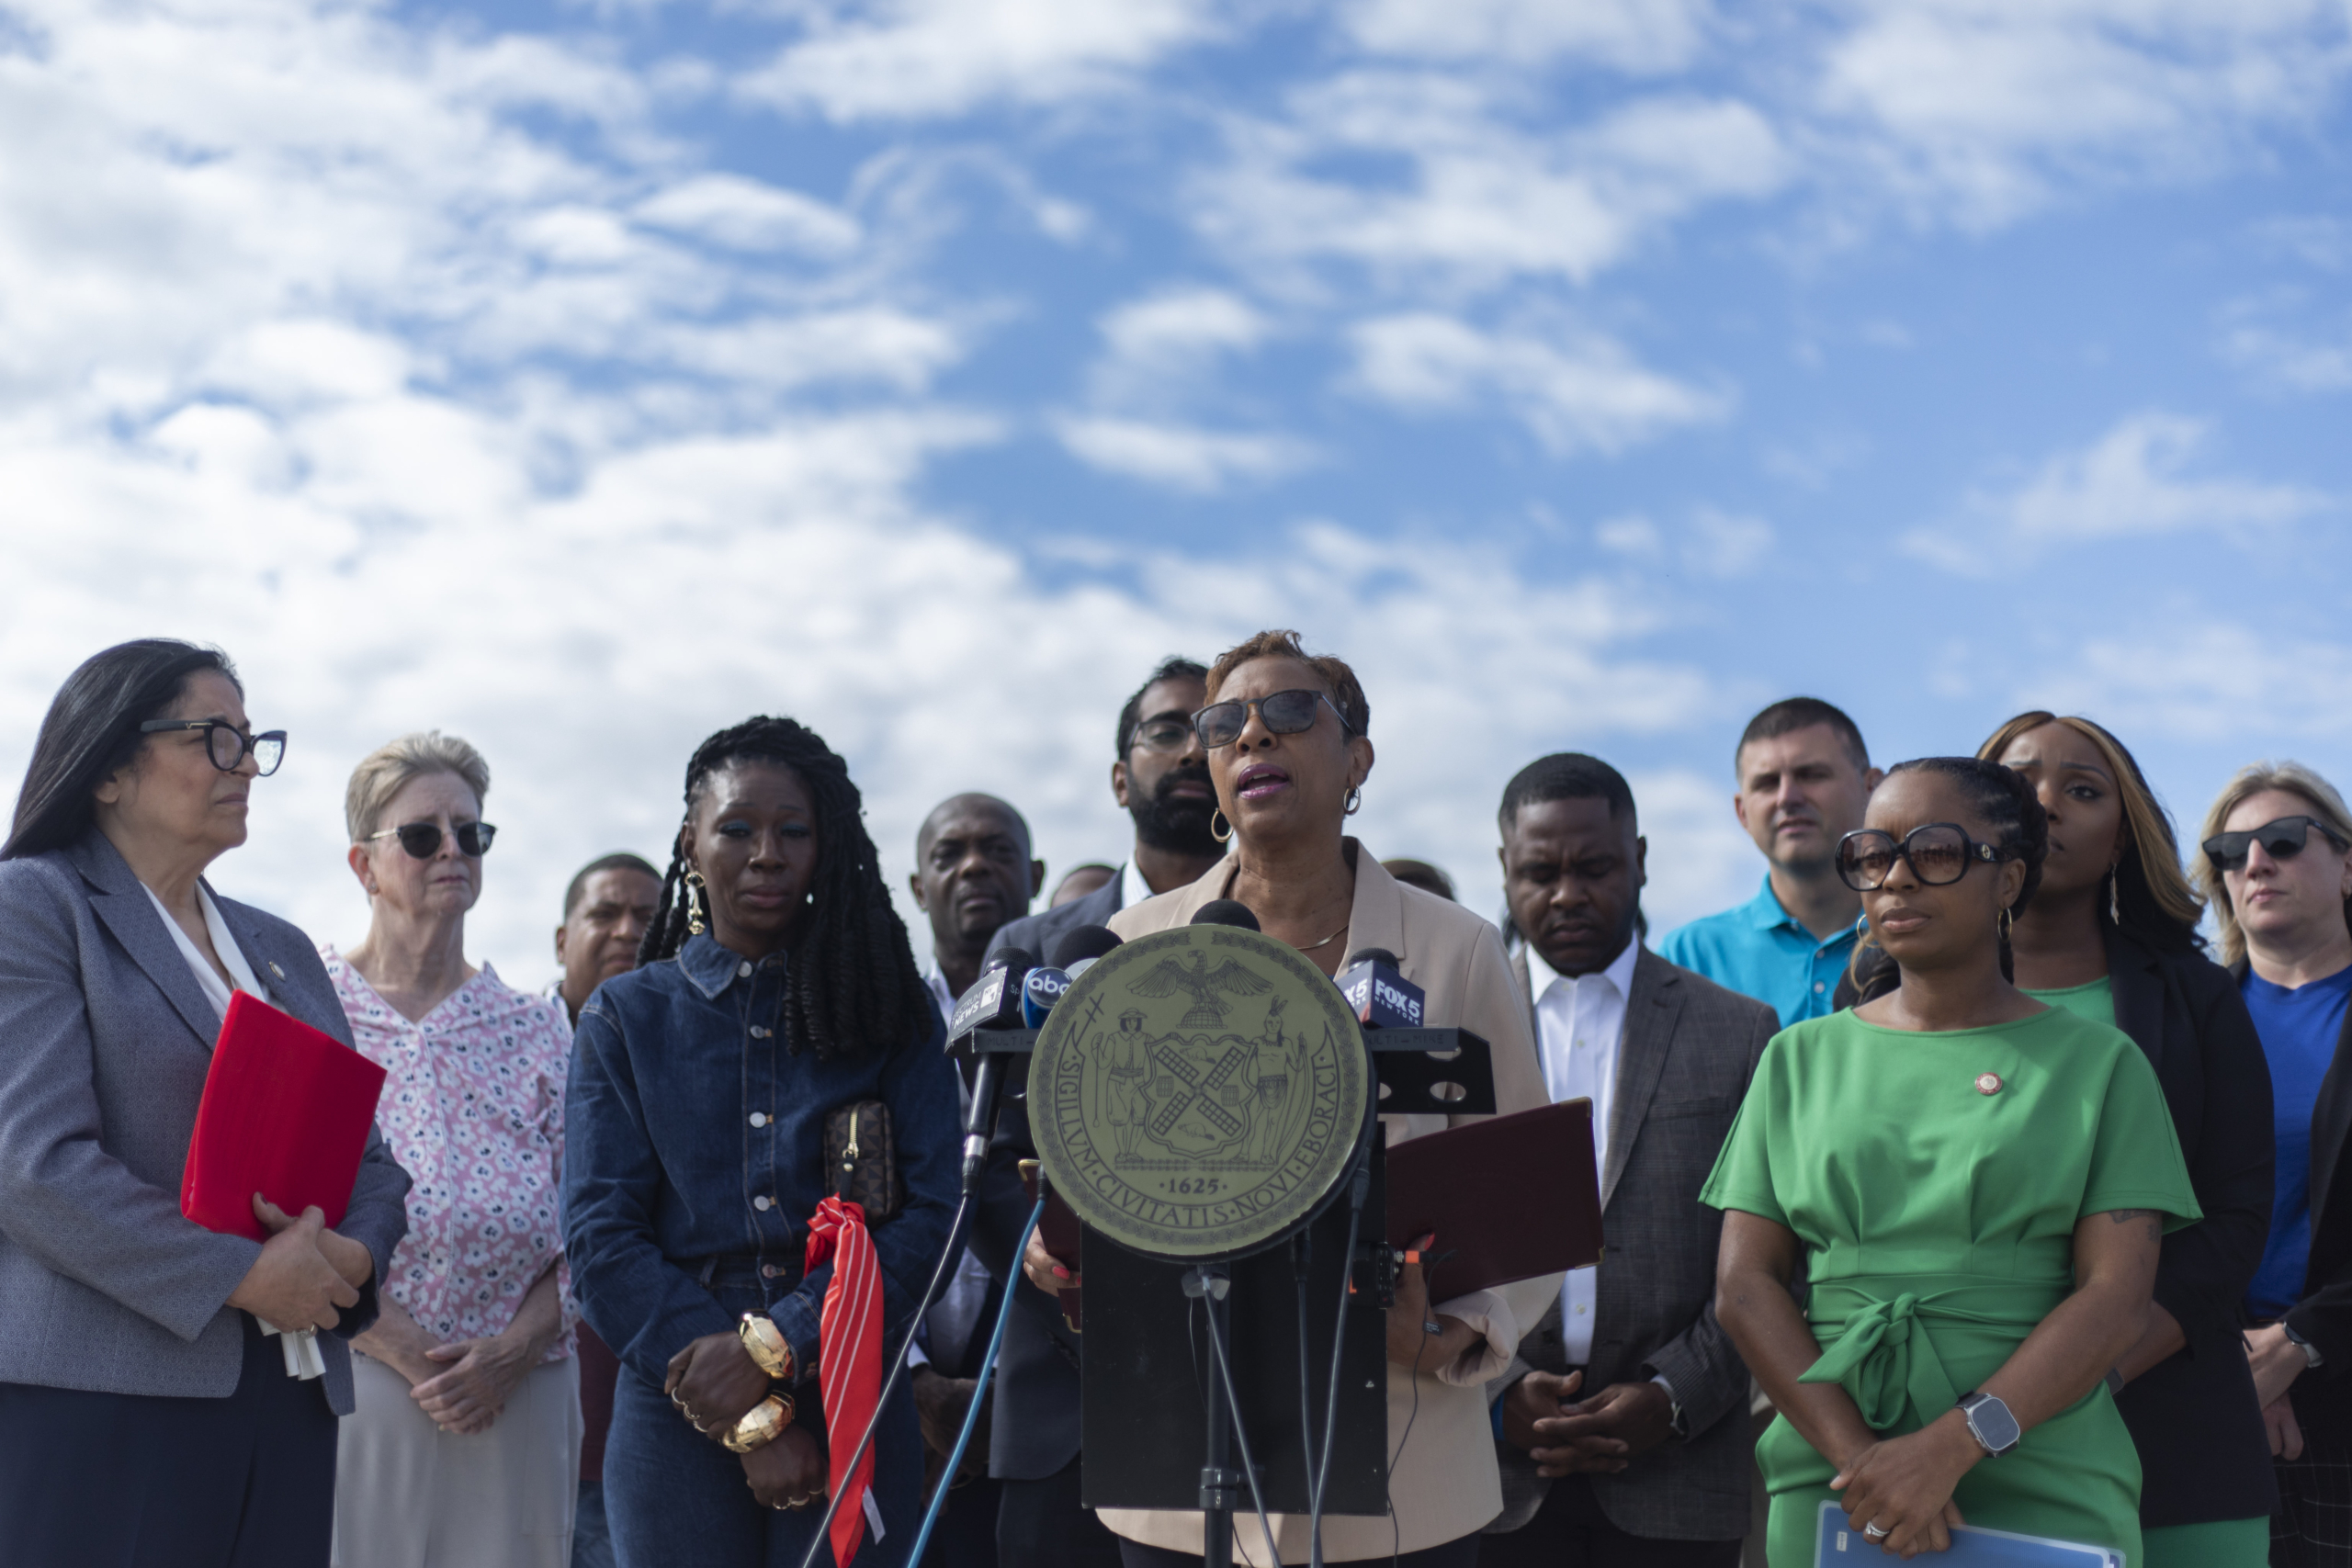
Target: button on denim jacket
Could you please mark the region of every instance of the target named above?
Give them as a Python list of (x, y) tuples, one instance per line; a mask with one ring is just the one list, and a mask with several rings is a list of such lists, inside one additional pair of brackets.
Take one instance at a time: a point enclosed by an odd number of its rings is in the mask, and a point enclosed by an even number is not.
[(705, 1284), (712, 1259), (757, 1260), (779, 1269), (756, 1277), (777, 1287), (769, 1310), (804, 1371), (818, 1364), (820, 1314), (832, 1263), (797, 1278), (809, 1216), (827, 1193), (823, 1134), (826, 1113), (842, 1104), (876, 1099), (888, 1105), (906, 1201), (899, 1213), (872, 1229), (885, 1280), (885, 1336), (895, 1347), (945, 1244), (959, 1190), (958, 1086), (935, 1014), (926, 1038), (828, 1062), (788, 1048), (781, 1028), (786, 955), (749, 962), (705, 934), (691, 936), (678, 956), (606, 981), (591, 998), (579, 1017), (567, 1099), (564, 1179), (566, 1249), (584, 1316), (637, 1376), (661, 1388), (670, 1359), (695, 1338), (736, 1327)]

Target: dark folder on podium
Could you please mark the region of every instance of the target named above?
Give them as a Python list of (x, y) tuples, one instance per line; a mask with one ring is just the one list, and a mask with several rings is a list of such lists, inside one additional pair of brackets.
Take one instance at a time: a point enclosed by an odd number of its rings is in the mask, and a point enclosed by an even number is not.
[(241, 990), (232, 997), (213, 1052), (184, 1169), (181, 1206), (185, 1216), (209, 1230), (266, 1241), (268, 1233), (253, 1213), (252, 1197), (257, 1192), (292, 1216), (315, 1204), (331, 1229), (344, 1219), (386, 1075), (384, 1069), (342, 1043)]
[(1602, 1229), (1589, 1099), (1577, 1099), (1521, 1112), (1486, 1119), (1398, 1144), (1386, 1152), (1386, 1241), (1404, 1249), (1434, 1232), (1433, 1254), (1444, 1259), (1430, 1269), (1429, 1297), (1433, 1303), (1500, 1284), (1591, 1265), (1601, 1260)]

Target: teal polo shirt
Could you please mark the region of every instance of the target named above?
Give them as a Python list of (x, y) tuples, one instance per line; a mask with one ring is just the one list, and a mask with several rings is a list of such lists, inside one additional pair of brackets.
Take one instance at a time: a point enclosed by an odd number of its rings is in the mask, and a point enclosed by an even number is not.
[(1824, 940), (1817, 939), (1782, 908), (1773, 891), (1768, 874), (1758, 896), (1742, 906), (1692, 921), (1668, 934), (1657, 949), (1667, 960), (1772, 1007), (1783, 1028), (1802, 1020), (1828, 1015), (1838, 982), (1851, 958), (1857, 928), (1849, 928)]

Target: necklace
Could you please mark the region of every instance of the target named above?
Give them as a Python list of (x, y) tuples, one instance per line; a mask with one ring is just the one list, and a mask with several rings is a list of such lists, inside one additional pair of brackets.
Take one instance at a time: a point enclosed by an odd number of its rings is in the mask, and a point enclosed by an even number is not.
[(1341, 928), (1318, 942), (1301, 947), (1295, 950), (1302, 953), (1317, 951), (1335, 941), (1350, 929), (1348, 924), (1343, 924)]

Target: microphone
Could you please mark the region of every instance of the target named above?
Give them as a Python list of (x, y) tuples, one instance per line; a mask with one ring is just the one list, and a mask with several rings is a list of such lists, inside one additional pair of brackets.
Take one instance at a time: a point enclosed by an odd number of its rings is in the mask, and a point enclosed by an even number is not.
[(1363, 1028), (1419, 1029), (1423, 1027), (1425, 990), (1401, 976), (1396, 956), (1385, 949), (1367, 948), (1353, 953), (1336, 982)]
[(1123, 943), (1122, 939), (1106, 927), (1099, 925), (1080, 925), (1064, 933), (1057, 942), (1052, 951), (1051, 961), (1055, 967), (1064, 970), (1073, 981), (1098, 960)]
[(1009, 946), (996, 952), (981, 976), (956, 1002), (946, 1028), (951, 1043), (979, 1028), (1003, 1029), (1022, 1027), (1021, 986), (1023, 976), (1040, 964), (1036, 954), (1025, 949)]
[(1049, 965), (1032, 969), (1023, 982), (1021, 996), (1023, 1027), (1033, 1030), (1042, 1028), (1047, 1016), (1067, 992), (1073, 977), (1061, 968)]
[(1255, 931), (1261, 930), (1260, 920), (1246, 905), (1232, 899), (1216, 899), (1203, 906), (1196, 913), (1190, 923), (1195, 925), (1220, 925), (1237, 927)]

